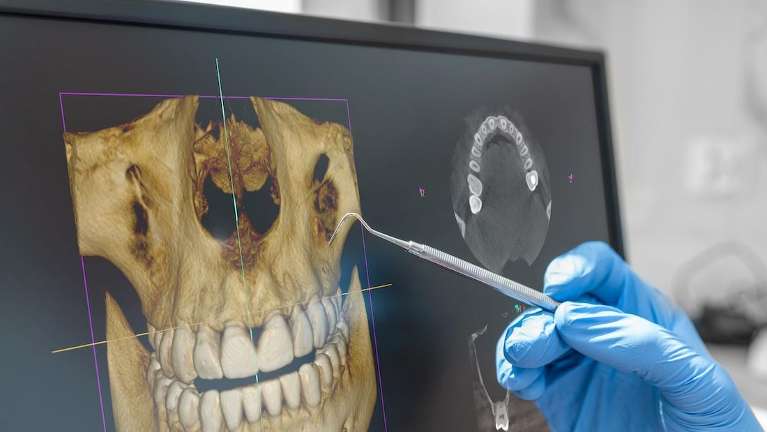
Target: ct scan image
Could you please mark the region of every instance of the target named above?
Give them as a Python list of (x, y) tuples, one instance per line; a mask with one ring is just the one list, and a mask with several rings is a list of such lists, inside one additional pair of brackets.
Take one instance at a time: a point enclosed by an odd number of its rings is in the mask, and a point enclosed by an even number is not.
[(500, 274), (507, 262), (523, 260), (530, 266), (536, 260), (546, 239), (552, 208), (550, 176), (543, 151), (524, 124), (521, 117), (506, 109), (487, 113), (480, 111), (470, 115), (466, 120), (467, 126), (465, 134), (457, 143), (453, 159), (451, 182), (452, 207), (461, 236), (477, 260), (489, 270)]

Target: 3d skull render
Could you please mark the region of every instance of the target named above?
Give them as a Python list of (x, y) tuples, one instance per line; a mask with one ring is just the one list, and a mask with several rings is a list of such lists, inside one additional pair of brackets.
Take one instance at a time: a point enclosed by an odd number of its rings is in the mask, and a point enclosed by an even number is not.
[[(108, 293), (106, 303), (108, 350), (107, 355), (114, 416), (118, 431), (367, 431), (376, 401), (376, 383), (365, 307), (356, 268), (347, 295), (339, 290), (341, 250), (349, 228), (340, 233), (342, 240), (327, 244), (339, 215), (360, 210), (351, 138), (347, 130), (338, 124), (316, 122), (285, 103), (251, 97), (261, 128), (253, 128), (231, 116), (224, 125), (199, 126), (194, 122), (199, 98), (190, 96), (161, 101), (151, 112), (133, 122), (90, 133), (66, 133), (64, 137), (80, 254), (105, 257), (125, 274), (137, 292), (147, 322), (151, 353), (133, 336), (134, 332), (120, 307)], [(202, 187), (208, 176), (219, 190), (239, 197), (271, 184), (271, 197), (280, 210), (269, 230), (256, 232), (245, 213), (241, 213), (236, 231), (224, 241), (213, 238), (200, 221), (210, 209)], [(315, 167), (322, 158), (328, 167), (318, 179)], [(230, 178), (227, 157), (232, 161)]]

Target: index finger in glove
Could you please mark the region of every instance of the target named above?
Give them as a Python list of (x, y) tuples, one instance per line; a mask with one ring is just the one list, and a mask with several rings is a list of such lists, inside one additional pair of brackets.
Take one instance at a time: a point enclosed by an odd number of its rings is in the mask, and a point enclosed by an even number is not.
[(544, 366), (560, 357), (571, 348), (560, 338), (553, 315), (538, 308), (527, 310), (508, 325), (502, 334), (499, 343), (499, 347), (505, 359), (514, 366), (525, 368), (535, 368)]
[(544, 293), (559, 301), (574, 300), (588, 294), (607, 304), (616, 304), (627, 287), (626, 278), (633, 275), (624, 261), (610, 246), (603, 242), (587, 242), (554, 259), (547, 267), (544, 277)]

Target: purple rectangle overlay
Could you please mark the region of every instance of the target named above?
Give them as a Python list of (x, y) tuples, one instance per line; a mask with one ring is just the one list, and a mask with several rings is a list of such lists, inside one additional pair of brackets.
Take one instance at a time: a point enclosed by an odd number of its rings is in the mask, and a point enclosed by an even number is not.
[[(127, 93), (105, 92), (65, 92), (63, 91), (59, 93), (60, 97), (65, 96), (94, 96), (117, 97), (146, 97), (169, 98), (179, 98), (189, 96), (185, 94), (171, 94), (149, 93)], [(313, 97), (279, 96), (263, 96), (262, 99), (277, 100), (310, 101), (343, 102), (347, 102), (348, 98)], [(220, 99), (219, 95), (198, 95), (199, 98), (206, 99)], [(250, 99), (250, 96), (224, 96), (223, 99)]]
[[(81, 256), (81, 264), (84, 292), (88, 314), (88, 320), (98, 392), (100, 413), (102, 422), (103, 432), (107, 431), (102, 389), (96, 348), (95, 334), (93, 324), (93, 314), (90, 302), (90, 295), (87, 282), (87, 275), (83, 256)], [(60, 111), (63, 132), (67, 131), (66, 126), (63, 102), (63, 96), (115, 97), (145, 97), (168, 98), (179, 98), (187, 96), (183, 94), (137, 93), (101, 92), (83, 92), (61, 91), (59, 95)], [(380, 359), (376, 334), (375, 315), (373, 302), (372, 291), (368, 291), (368, 296), (371, 308), (371, 321), (373, 332), (373, 346), (376, 359), (376, 370), (379, 387), (384, 428), (388, 432), (388, 425), (384, 398), (382, 376), (380, 368)], [(303, 101), (344, 102), (346, 106), (347, 120), (347, 126), (352, 136), (351, 118), (348, 98), (312, 97), (280, 96), (264, 96), (263, 99), (274, 100)], [(361, 231), (367, 288), (371, 287), (365, 239), (365, 232), (361, 228)], [(248, 100), (251, 96), (223, 96), (223, 99), (237, 100), (241, 99)], [(202, 99), (221, 99), (219, 95), (197, 95)]]

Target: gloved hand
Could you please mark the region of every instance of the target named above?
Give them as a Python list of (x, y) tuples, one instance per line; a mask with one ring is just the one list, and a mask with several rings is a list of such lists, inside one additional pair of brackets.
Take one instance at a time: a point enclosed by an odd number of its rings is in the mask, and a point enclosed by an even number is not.
[(762, 431), (761, 427), (726, 372), (711, 358), (687, 316), (671, 304), (660, 292), (641, 281), (618, 255), (604, 243), (592, 242), (583, 244), (551, 262), (544, 277), (544, 292), (562, 303), (553, 314), (536, 308), (526, 311), (509, 325), (498, 341), (496, 355), (497, 377), (500, 384), (523, 399), (534, 400), (554, 431), (702, 431)]

